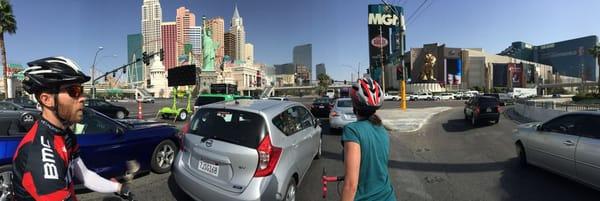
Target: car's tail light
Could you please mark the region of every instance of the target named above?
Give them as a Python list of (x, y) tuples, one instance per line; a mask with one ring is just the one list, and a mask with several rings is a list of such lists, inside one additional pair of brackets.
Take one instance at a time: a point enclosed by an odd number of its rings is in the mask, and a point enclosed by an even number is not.
[(190, 124), (188, 121), (182, 128), (181, 130), (177, 135), (177, 136), (179, 139), (180, 144), (179, 142), (180, 151), (183, 151), (184, 149), (184, 139), (185, 135), (189, 132), (189, 128)]
[(261, 177), (268, 176), (272, 174), (276, 166), (282, 152), (282, 149), (277, 147), (273, 146), (270, 139), (270, 136), (267, 134), (263, 140), (262, 140), (257, 149), (258, 155), (258, 165), (254, 177)]
[(502, 111), (502, 107), (500, 106), (496, 106), (496, 109), (498, 113), (501, 113)]
[(478, 106), (476, 107), (475, 108), (474, 113), (478, 115), (480, 112), (480, 107)]
[(332, 111), (330, 114), (331, 117), (335, 117), (340, 116), (336, 111)]

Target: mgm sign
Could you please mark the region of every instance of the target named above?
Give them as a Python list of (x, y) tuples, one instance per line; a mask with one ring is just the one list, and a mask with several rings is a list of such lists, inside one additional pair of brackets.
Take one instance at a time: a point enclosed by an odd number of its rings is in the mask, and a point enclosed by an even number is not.
[(391, 62), (389, 57), (393, 54), (397, 53), (398, 54), (403, 51), (404, 43), (404, 20), (402, 7), (382, 4), (368, 5), (368, 17), (369, 67), (369, 72), (372, 78), (381, 83), (382, 66), (386, 65)]

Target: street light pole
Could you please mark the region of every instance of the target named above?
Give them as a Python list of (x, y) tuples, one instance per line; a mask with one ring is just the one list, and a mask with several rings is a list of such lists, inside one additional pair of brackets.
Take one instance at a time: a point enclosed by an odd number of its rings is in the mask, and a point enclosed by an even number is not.
[(103, 48), (101, 45), (96, 52), (95, 55), (92, 67), (92, 78), (91, 76), (92, 82), (92, 97), (94, 100), (95, 96), (95, 80), (94, 82), (95, 76), (95, 65), (97, 56), (100, 51), (104, 49)]

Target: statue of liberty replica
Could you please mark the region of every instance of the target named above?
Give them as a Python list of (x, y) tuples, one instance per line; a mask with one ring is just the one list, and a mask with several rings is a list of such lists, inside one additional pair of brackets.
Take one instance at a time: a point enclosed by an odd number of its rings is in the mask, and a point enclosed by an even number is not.
[(198, 80), (197, 85), (195, 92), (200, 93), (210, 93), (210, 85), (216, 82), (217, 78), (217, 75), (215, 71), (215, 65), (216, 51), (219, 47), (221, 45), (217, 43), (211, 38), (212, 32), (207, 26), (206, 21), (206, 17), (203, 15), (202, 20), (203, 27), (202, 28), (202, 56), (203, 60), (199, 77), (199, 82)]

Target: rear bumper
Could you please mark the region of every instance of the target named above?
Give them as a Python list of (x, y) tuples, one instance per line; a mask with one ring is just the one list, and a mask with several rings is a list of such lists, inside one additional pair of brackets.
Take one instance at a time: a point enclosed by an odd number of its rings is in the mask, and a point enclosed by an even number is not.
[(330, 110), (324, 109), (312, 109), (311, 111), (314, 116), (321, 117), (329, 117)]
[(484, 113), (482, 114), (478, 114), (480, 115), (476, 116), (476, 119), (481, 120), (494, 120), (499, 119), (499, 113)]
[(184, 192), (195, 200), (213, 201), (249, 201), (272, 200), (281, 200), (284, 193), (276, 193), (277, 185), (277, 180), (273, 175), (265, 177), (252, 178), (246, 189), (242, 192), (238, 193), (227, 191), (210, 183), (208, 183), (200, 179), (195, 178), (191, 173), (189, 173), (181, 159), (181, 155), (178, 154), (178, 157), (176, 158), (172, 174), (173, 174), (176, 183)]

